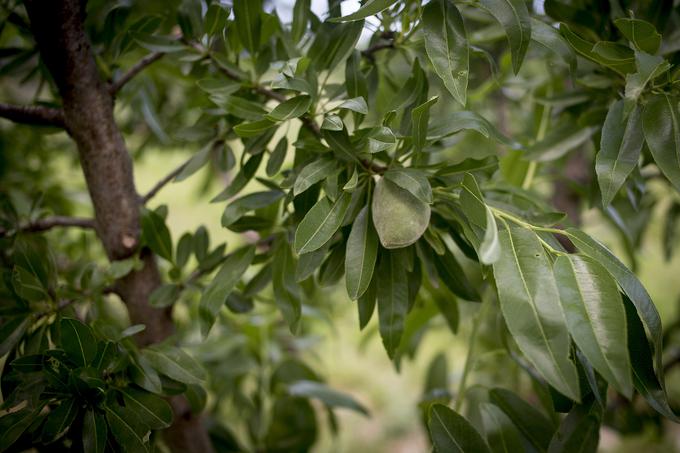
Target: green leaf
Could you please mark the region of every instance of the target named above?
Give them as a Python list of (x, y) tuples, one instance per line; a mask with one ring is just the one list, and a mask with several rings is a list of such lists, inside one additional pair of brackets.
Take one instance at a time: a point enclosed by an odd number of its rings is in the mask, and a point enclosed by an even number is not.
[(627, 333), (625, 311), (616, 283), (604, 267), (590, 258), (577, 255), (559, 256), (554, 264), (554, 270), (569, 331), (576, 344), (596, 370), (623, 395), (630, 399), (632, 395), (632, 387), (631, 366), (626, 345), (627, 341)]
[[(405, 247), (417, 241), (424, 233), (429, 223), (431, 212), (430, 206), (417, 198), (408, 191), (403, 189), (385, 178), (381, 178), (376, 184), (372, 201), (372, 216), (374, 225), (383, 247), (390, 249)], [(394, 221), (400, 219), (398, 223)]]
[(627, 178), (638, 163), (644, 140), (642, 130), (641, 108), (636, 105), (626, 119), (624, 112), (624, 100), (618, 100), (610, 108), (604, 123), (601, 136), (600, 150), (597, 155), (595, 167), (602, 197), (602, 203), (605, 208), (609, 205)]
[(678, 99), (664, 94), (658, 94), (650, 97), (644, 109), (642, 116), (643, 129), (646, 142), (657, 165), (661, 171), (675, 188), (680, 192), (680, 115), (678, 111)]
[(532, 26), (531, 39), (538, 43), (551, 52), (559, 57), (569, 66), (572, 71), (576, 69), (576, 56), (573, 50), (561, 35), (557, 29), (537, 19), (532, 17), (531, 22)]
[(322, 123), (321, 128), (322, 129), (334, 131), (343, 131), (344, 125), (342, 119), (337, 115), (326, 115)]
[(491, 139), (515, 149), (520, 149), (521, 145), (511, 140), (505, 136), (499, 131), (487, 120), (475, 112), (469, 111), (459, 111), (448, 114), (445, 121), (439, 123), (433, 126), (429, 129), (427, 139), (430, 140), (437, 140), (459, 132), (463, 130), (473, 130), (481, 134), (487, 139)]
[(269, 120), (276, 121), (284, 121), (302, 116), (307, 112), (312, 102), (312, 98), (308, 95), (299, 95), (283, 102), (278, 105), (266, 116)]
[(446, 246), (444, 255), (433, 254), (434, 264), (440, 279), (451, 292), (463, 299), (470, 301), (482, 301), (476, 289), (468, 279), (465, 273), (453, 254)]
[(551, 440), (552, 434), (555, 430), (555, 426), (542, 413), (510, 391), (504, 389), (496, 388), (489, 392), (490, 400), (493, 404), (500, 408), (510, 419), (514, 425), (531, 444), (539, 451), (546, 451)]
[(453, 2), (446, 0), (433, 0), (423, 7), (422, 20), (426, 53), (436, 72), (450, 93), (461, 105), (465, 106), (469, 72), (469, 48), (463, 18)]
[(149, 451), (147, 439), (149, 432), (148, 428), (138, 420), (135, 414), (126, 408), (115, 403), (108, 403), (105, 407), (107, 423), (110, 429), (120, 447), (127, 453), (145, 453)]
[(267, 176), (271, 177), (277, 174), (280, 170), (282, 165), (285, 160), (287, 152), (288, 146), (288, 140), (284, 135), (279, 141), (274, 149), (270, 155), (269, 159), (266, 166), (266, 172)]
[(332, 70), (339, 64), (345, 61), (354, 50), (364, 27), (364, 22), (360, 20), (349, 23), (340, 24), (325, 22), (315, 31), (315, 38), (307, 53), (307, 57), (312, 61), (317, 70)]
[(498, 230), (494, 215), (485, 202), (483, 196), (475, 179), (471, 174), (466, 174), (464, 178), (460, 198), (462, 207), (468, 218), (475, 226), (474, 228), (481, 228), (484, 233), (479, 244), (475, 244), (480, 262), (484, 264), (491, 265), (499, 259), (501, 250), (498, 234)]
[(143, 357), (159, 372), (177, 381), (187, 384), (200, 384), (205, 380), (206, 376), (205, 370), (190, 356), (178, 347), (160, 347), (154, 346), (144, 349), (142, 352)]
[(359, 318), (359, 326), (362, 331), (366, 325), (367, 325), (373, 315), (375, 308), (377, 296), (377, 278), (375, 275), (365, 292), (358, 298), (357, 303)]
[(91, 409), (87, 409), (83, 418), (82, 437), (83, 448), (84, 452), (91, 453), (104, 453), (107, 441), (107, 433), (108, 431), (105, 416)]
[(368, 152), (372, 154), (389, 150), (396, 144), (396, 137), (390, 128), (385, 126), (380, 126), (370, 135), (368, 141), (369, 147)]
[(680, 419), (669, 405), (668, 397), (663, 384), (663, 377), (659, 378), (654, 370), (653, 353), (650, 348), (646, 333), (637, 308), (632, 300), (624, 296), (624, 305), (626, 312), (628, 339), (627, 344), (632, 365), (634, 387), (643, 396), (650, 406), (664, 416), (677, 423)]
[(301, 315), (301, 293), (300, 288), (296, 280), (295, 269), (295, 260), (287, 239), (279, 240), (274, 253), (272, 268), (272, 285), (276, 304), (288, 325), (292, 333), (296, 333), (298, 329)]
[(185, 46), (177, 39), (173, 37), (167, 36), (149, 35), (137, 34), (134, 39), (141, 46), (150, 51), (155, 52), (172, 53), (181, 51), (185, 49)]
[(372, 279), (378, 251), (378, 239), (371, 220), (368, 206), (364, 206), (355, 219), (346, 245), (345, 264), (346, 285), (348, 294), (352, 300), (357, 300), (367, 290)]
[(320, 248), (329, 241), (341, 225), (350, 202), (351, 198), (348, 193), (344, 192), (338, 197), (336, 202), (332, 205), (327, 197), (321, 198), (307, 213), (298, 226), (295, 235), (294, 245), (296, 253), (301, 254), (311, 252)]
[(604, 266), (614, 278), (623, 291), (630, 299), (636, 307), (639, 316), (650, 335), (653, 343), (656, 357), (656, 370), (662, 370), (662, 329), (660, 316), (648, 293), (634, 274), (605, 247), (582, 231), (569, 227), (566, 231), (569, 238), (579, 250)]
[(174, 182), (179, 182), (185, 180), (203, 167), (209, 160), (213, 149), (215, 145), (213, 142), (204, 147), (187, 161), (179, 174), (174, 178)]
[(657, 31), (653, 24), (640, 19), (630, 18), (620, 18), (613, 21), (615, 25), (619, 30), (637, 49), (652, 55), (656, 54), (661, 44), (662, 37)]
[(358, 175), (358, 170), (355, 168), (352, 174), (352, 175), (345, 185), (343, 186), (343, 190), (351, 193), (355, 191), (358, 185), (359, 176)]
[(182, 289), (176, 284), (168, 283), (170, 284), (162, 284), (155, 289), (153, 291), (149, 297), (149, 304), (154, 307), (159, 308), (167, 307), (173, 305), (177, 300)]
[[(239, 97), (231, 95), (218, 102), (216, 102), (224, 107), (227, 112), (237, 117), (245, 120), (254, 121), (260, 120), (267, 112), (263, 107), (262, 104)], [(212, 98), (214, 102), (216, 99)]]
[(441, 453), (466, 453), (471, 452), (486, 453), (490, 452), (489, 447), (480, 435), (475, 429), (465, 418), (448, 407), (441, 404), (433, 404), (430, 408), (428, 414), (428, 427), (432, 443), (436, 452)]
[(433, 96), (426, 102), (414, 108), (411, 112), (411, 117), (413, 125), (413, 142), (416, 151), (422, 151), (427, 140), (427, 136), (429, 119), (429, 113), (431, 108), (438, 100), (438, 96)]
[(269, 190), (271, 191), (255, 192), (241, 197), (229, 203), (224, 212), (221, 219), (222, 226), (227, 227), (233, 224), (248, 212), (267, 207), (281, 199), (286, 194), (279, 190)]
[(575, 123), (568, 122), (564, 122), (551, 130), (543, 140), (533, 145), (527, 152), (525, 157), (532, 160), (543, 162), (555, 160), (560, 158), (570, 151), (586, 142), (596, 132), (597, 128), (593, 127), (582, 127)]
[(366, 0), (357, 11), (346, 16), (333, 18), (329, 19), (330, 22), (347, 22), (361, 20), (379, 13), (393, 5), (398, 0)]
[(291, 37), (294, 43), (298, 43), (305, 34), (310, 17), (311, 9), (311, 0), (296, 0), (293, 10), (293, 16), (291, 28)]
[(365, 99), (361, 96), (359, 97), (352, 98), (344, 101), (339, 105), (335, 108), (350, 110), (357, 113), (364, 114), (368, 114), (368, 107)]
[(293, 192), (294, 196), (297, 196), (305, 191), (320, 181), (324, 180), (337, 170), (337, 162), (332, 159), (321, 158), (316, 160), (315, 160), (303, 168), (295, 181)]
[(127, 408), (136, 413), (140, 420), (150, 429), (161, 429), (169, 427), (172, 423), (173, 419), (173, 411), (169, 404), (161, 397), (145, 391), (141, 391), (130, 387), (119, 390), (123, 395)]
[(63, 318), (60, 322), (61, 342), (61, 346), (73, 361), (80, 366), (85, 366), (90, 364), (94, 359), (97, 353), (97, 343), (93, 333), (90, 327), (76, 319), (68, 318)]
[(480, 408), (485, 435), (490, 448), (493, 453), (512, 453), (525, 451), (518, 431), (510, 419), (497, 406), (487, 403), (483, 403)]
[(318, 399), (327, 406), (333, 408), (340, 407), (350, 409), (368, 416), (369, 414), (368, 410), (351, 396), (333, 389), (322, 383), (308, 380), (301, 380), (291, 383), (288, 387), (288, 393), (293, 396), (298, 396)]
[(388, 180), (401, 188), (406, 190), (421, 201), (430, 204), (433, 202), (432, 189), (427, 177), (427, 174), (421, 170), (410, 168), (393, 168), (384, 173), (384, 178)]
[(35, 421), (39, 416), (46, 402), (40, 402), (37, 408), (25, 407), (12, 413), (4, 414), (0, 419), (0, 453), (8, 450)]
[(481, 0), (481, 4), (503, 27), (505, 31), (511, 51), (513, 71), (516, 75), (520, 69), (530, 42), (532, 31), (530, 16), (524, 0)]
[(396, 255), (397, 252), (387, 251), (381, 255), (377, 271), (377, 300), (379, 320), (379, 330), (385, 348), (389, 357), (393, 359), (399, 346), (404, 329), (404, 324), (408, 309), (408, 282), (406, 270)]
[(247, 246), (239, 249), (227, 257), (224, 263), (212, 281), (203, 292), (200, 303), (199, 312), (200, 316), (201, 332), (203, 335), (207, 335), (215, 321), (217, 315), (235, 286), (240, 280), (242, 276), (252, 262), (255, 254), (255, 246)]
[(164, 219), (157, 212), (143, 208), (141, 218), (142, 234), (143, 240), (154, 253), (171, 262), (173, 258), (173, 250), (170, 232), (165, 223)]
[(622, 59), (611, 52), (603, 52), (602, 46), (600, 46), (600, 53), (595, 52), (596, 45), (582, 38), (571, 30), (566, 24), (562, 23), (560, 26), (560, 32), (570, 45), (577, 53), (586, 58), (610, 69), (623, 76), (629, 72), (635, 72), (635, 68), (634, 61), (626, 59)]
[(249, 158), (242, 167), (238, 174), (236, 176), (231, 182), (229, 186), (211, 200), (211, 203), (227, 200), (240, 192), (253, 177), (258, 169), (263, 157), (264, 153), (258, 153)]
[(574, 363), (569, 359), (570, 341), (565, 319), (561, 306), (557, 287), (550, 262), (535, 232), (526, 229), (513, 227), (500, 232), (501, 257), (493, 266), (501, 309), (508, 328), (519, 348), (544, 378), (561, 393), (576, 401), (580, 400), (578, 375)]
[(662, 57), (652, 55), (639, 51), (635, 51), (635, 61), (637, 72), (633, 74), (626, 74), (625, 98), (630, 102), (636, 102), (643, 92), (648, 83), (670, 69), (671, 64)]
[(25, 317), (15, 317), (8, 320), (6, 318), (0, 328), (0, 358), (10, 352), (23, 336), (30, 324), (31, 318), (27, 316)]
[(261, 134), (265, 131), (275, 126), (277, 124), (268, 118), (264, 118), (256, 121), (250, 122), (245, 122), (234, 126), (234, 132), (240, 137), (248, 138), (249, 137), (255, 137)]
[(596, 453), (598, 449), (602, 410), (597, 401), (592, 397), (589, 403), (582, 405), (574, 405), (567, 415), (562, 421), (558, 429), (555, 433), (550, 443), (548, 450), (549, 453), (569, 453), (573, 452), (586, 453)]
[(62, 436), (71, 425), (75, 419), (78, 413), (80, 404), (75, 398), (69, 398), (62, 401), (55, 409), (51, 410), (45, 421), (42, 430), (42, 439), (47, 442), (53, 441)]
[(262, 20), (261, 22), (262, 6), (261, 0), (234, 0), (233, 5), (233, 11), (235, 18), (234, 23), (239, 36), (240, 41), (245, 48), (252, 55), (256, 54), (260, 48), (261, 30)]

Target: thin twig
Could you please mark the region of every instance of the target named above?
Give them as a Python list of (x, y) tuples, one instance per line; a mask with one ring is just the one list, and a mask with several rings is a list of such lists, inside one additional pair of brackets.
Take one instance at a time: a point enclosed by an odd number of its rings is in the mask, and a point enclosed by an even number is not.
[[(95, 222), (93, 219), (87, 218), (59, 216), (53, 216), (40, 219), (19, 227), (16, 231), (25, 232), (41, 232), (46, 231), (55, 227), (75, 227), (85, 229), (95, 229)], [(0, 228), (0, 237), (8, 236), (8, 232), (13, 230), (7, 230)]]
[(190, 159), (188, 159), (176, 168), (169, 173), (154, 185), (145, 195), (141, 197), (142, 204), (145, 204), (159, 192), (163, 187), (169, 183), (176, 177), (180, 174), (189, 163)]
[(109, 87), (110, 94), (115, 95), (127, 83), (139, 73), (147, 67), (164, 56), (165, 52), (154, 52), (147, 55), (133, 66), (117, 80), (112, 83)]
[(5, 118), (16, 123), (33, 125), (38, 126), (49, 126), (62, 128), (66, 128), (63, 110), (59, 109), (42, 106), (33, 106), (13, 105), (0, 103), (0, 117)]

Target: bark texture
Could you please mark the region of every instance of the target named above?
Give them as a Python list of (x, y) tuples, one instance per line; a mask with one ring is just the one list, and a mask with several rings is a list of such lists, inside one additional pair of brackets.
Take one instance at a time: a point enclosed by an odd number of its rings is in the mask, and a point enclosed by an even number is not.
[[(139, 219), (140, 199), (134, 185), (132, 162), (113, 115), (114, 100), (108, 86), (99, 74), (84, 27), (86, 2), (79, 0), (26, 0), (25, 4), (42, 58), (57, 86), (62, 99), (65, 127), (77, 145), (81, 164), (95, 211), (95, 228), (110, 260), (126, 259), (138, 250), (141, 227)], [(115, 289), (127, 305), (132, 322), (146, 324), (146, 330), (137, 337), (140, 346), (158, 342), (173, 334), (174, 328), (169, 310), (155, 309), (148, 304), (149, 295), (160, 283), (160, 277), (153, 253), (142, 251), (143, 268), (128, 275), (117, 282)], [(198, 418), (188, 411), (186, 399), (174, 397), (171, 402), (175, 411), (175, 423), (165, 432), (169, 447), (176, 452), (211, 452), (212, 448), (206, 431)]]

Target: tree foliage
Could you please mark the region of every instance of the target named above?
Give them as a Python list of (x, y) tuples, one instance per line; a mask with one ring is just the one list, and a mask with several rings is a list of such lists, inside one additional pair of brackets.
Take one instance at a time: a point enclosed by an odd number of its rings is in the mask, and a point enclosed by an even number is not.
[[(308, 451), (317, 440), (323, 408), (333, 429), (337, 429), (336, 410), (343, 407), (367, 416), (370, 412), (350, 395), (332, 389), (301, 355), (317, 321), (331, 311), (320, 288), (340, 284), (357, 308), (361, 329), (373, 318), (387, 354), (397, 368), (414, 353), (437, 317), (456, 335), (460, 322), (472, 323), (469, 352), (456, 394), (449, 393), (447, 359), (438, 355), (429, 369), (421, 407), (435, 451), (595, 451), (603, 422), (623, 432), (631, 428), (614, 419), (608, 400), (621, 401), (632, 415), (638, 409), (629, 403), (639, 395), (659, 414), (644, 417), (678, 421), (665, 387), (661, 318), (649, 294), (635, 275), (613, 252), (578, 227), (578, 217), (557, 212), (548, 188), (576, 161), (590, 182), (575, 191), (576, 202), (596, 207), (620, 232), (629, 256), (634, 256), (655, 201), (645, 188), (650, 183), (680, 191), (680, 12), (671, 1), (582, 2), (546, 0), (540, 9), (522, 0), (365, 0), (356, 11), (342, 15), (341, 1), (331, 0), (325, 16), (313, 13), (310, 0), (297, 0), (289, 15), (277, 11), (278, 3), (258, 0), (88, 3), (83, 25), (103, 94), (108, 108), (133, 157), (178, 143), (192, 152), (186, 161), (135, 202), (130, 219), (114, 216), (102, 196), (114, 188), (135, 189), (118, 177), (117, 161), (96, 167), (105, 152), (86, 150), (88, 121), (78, 121), (70, 93), (34, 12), (42, 3), (5, 0), (2, 9), (0, 75), (9, 85), (1, 94), (19, 105), (0, 104), (0, 116), (24, 125), (3, 124), (0, 230), (2, 281), (0, 450), (61, 447), (87, 451), (149, 451), (161, 442), (180, 452), (172, 432), (183, 432), (183, 417), (208, 430), (215, 451)], [(205, 177), (204, 201), (224, 205), (221, 225), (233, 233), (248, 233), (240, 243), (212, 243), (205, 226), (174, 239), (165, 221), (172, 206), (154, 204), (154, 197), (165, 185), (199, 177)], [(489, 339), (510, 369), (529, 378), (542, 404), (540, 410), (511, 390), (512, 382), (495, 381), (505, 388), (472, 389), (467, 379), (477, 357), (474, 347), (485, 326), (497, 326)], [(69, 154), (74, 138), (95, 209), (95, 219), (73, 217), (77, 202), (55, 173), (54, 153)], [(665, 229), (666, 249), (671, 252), (680, 203), (675, 193)], [(228, 401), (241, 415), (227, 426), (218, 415)], [(227, 173), (231, 177), (220, 193), (210, 193), (212, 181)], [(176, 331), (158, 324), (174, 310)], [(68, 47), (68, 35), (54, 36), (53, 45)], [(79, 1), (54, 1), (66, 13)], [(115, 311), (117, 297), (125, 303), (129, 316)], [(127, 226), (135, 227), (130, 236), (109, 235)], [(474, 317), (458, 307), (480, 305)], [(145, 288), (142, 296), (129, 290), (135, 282)]]

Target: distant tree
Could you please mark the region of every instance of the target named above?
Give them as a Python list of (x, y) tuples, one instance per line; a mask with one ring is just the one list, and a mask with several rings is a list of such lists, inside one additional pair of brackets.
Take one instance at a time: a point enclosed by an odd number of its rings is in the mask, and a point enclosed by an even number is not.
[[(340, 0), (329, 0), (328, 18), (312, 14), (310, 0), (297, 0), (288, 21), (276, 12), (277, 2), (189, 0), (158, 1), (3, 0), (0, 30), (1, 94), (15, 103), (1, 105), (2, 129), (0, 234), (2, 281), (0, 450), (147, 451), (163, 445), (175, 452), (308, 451), (318, 438), (318, 406), (327, 408), (332, 429), (337, 429), (336, 407), (368, 411), (351, 397), (330, 388), (300, 357), (296, 336), (306, 336), (316, 314), (330, 309), (318, 289), (344, 280), (349, 298), (356, 301), (361, 329), (367, 325), (377, 307), (377, 327), (386, 351), (396, 367), (413, 355), (437, 316), (456, 334), (461, 303), (481, 304), (472, 320), (464, 373), (452, 395), (445, 356), (437, 356), (428, 370), (422, 409), (436, 451), (596, 451), (602, 422), (624, 432), (645, 423), (677, 418), (665, 393), (661, 317), (636, 275), (609, 250), (577, 227), (582, 205), (596, 206), (619, 230), (632, 257), (656, 202), (644, 188), (651, 180), (680, 191), (680, 13), (672, 1), (545, 1), (542, 12), (523, 0), (482, 0), (478, 2), (366, 0), (356, 12), (342, 16)], [(174, 242), (164, 219), (173, 206), (153, 206), (154, 196), (169, 183), (182, 181), (205, 167), (209, 201), (226, 204), (221, 225), (244, 236), (243, 244), (212, 246), (204, 226)], [(152, 148), (181, 144), (192, 150), (190, 158), (144, 194), (138, 194), (133, 177), (134, 159)], [(94, 218), (73, 217), (78, 202), (56, 168), (57, 154), (68, 155), (74, 143), (90, 197)], [(494, 380), (472, 389), (469, 381), (481, 337), (501, 353)], [(510, 391), (519, 376), (529, 377), (539, 409)], [(670, 252), (680, 205), (676, 193), (665, 231)], [(230, 184), (210, 201), (210, 182), (226, 173)], [(228, 426), (219, 415), (228, 403), (240, 413)], [(639, 394), (658, 414), (630, 404)], [(112, 308), (118, 298), (125, 304), (129, 322)]]

